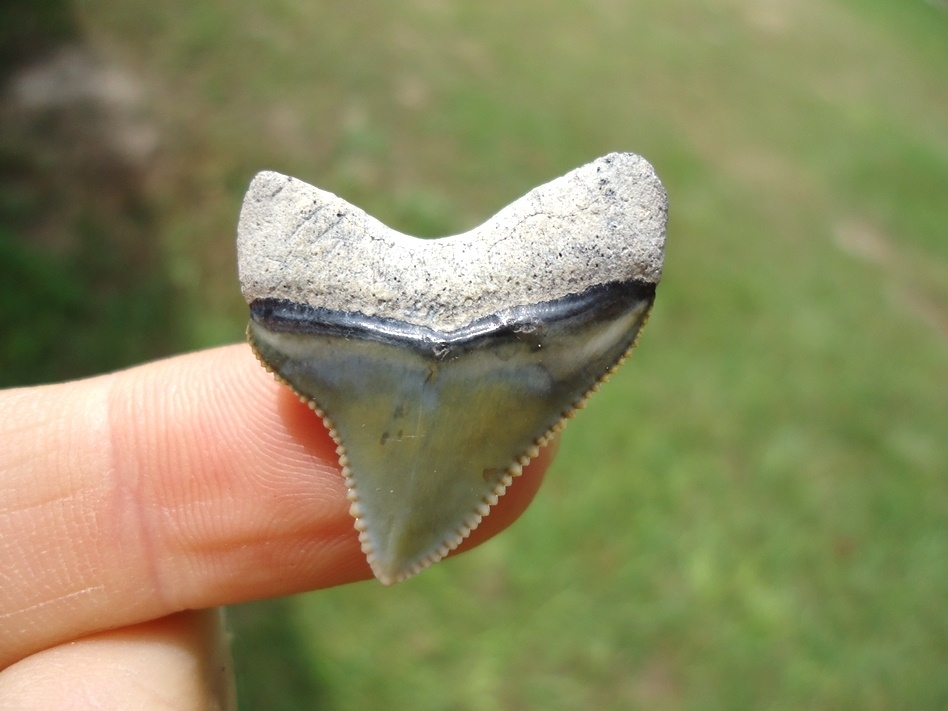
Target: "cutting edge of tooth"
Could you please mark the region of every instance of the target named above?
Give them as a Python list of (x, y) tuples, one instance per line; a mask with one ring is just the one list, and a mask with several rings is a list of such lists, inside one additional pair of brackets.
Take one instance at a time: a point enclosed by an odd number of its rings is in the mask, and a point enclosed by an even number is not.
[[(519, 457), (510, 465), (493, 490), (477, 506), (477, 522), (471, 527), (466, 519), (454, 536), (448, 539), (445, 544), (428, 556), (386, 581), (376, 573), (382, 583), (387, 585), (405, 580), (445, 558), (446, 554), (441, 553), (447, 547), (454, 551), (499, 501), (515, 478), (521, 475), (525, 466), (539, 454), (540, 448), (546, 445), (562, 431), (578, 410), (583, 408), (593, 393), (598, 392), (602, 383), (608, 381), (609, 377), (628, 359), (636, 346), (642, 330), (646, 324), (650, 313), (650, 309), (645, 315), (636, 336), (628, 348), (547, 431), (540, 435), (524, 454)], [(484, 504), (487, 508), (487, 514), (480, 513)], [(371, 566), (373, 556), (367, 554)]]
[[(587, 401), (631, 355), (648, 320), (652, 308), (648, 308), (636, 335), (629, 347), (547, 430), (535, 439), (533, 444), (510, 464), (492, 491), (479, 502), (454, 534), (448, 537), (436, 550), (393, 575), (389, 575), (379, 569), (364, 516), (353, 514), (354, 525), (363, 552), (377, 579), (384, 585), (388, 586), (408, 579), (443, 559), (458, 547), (490, 512), (504, 494), (515, 478), (521, 475), (525, 466), (539, 454), (540, 448), (548, 444), (585, 405)], [(350, 506), (349, 511), (363, 513), (355, 480), (349, 466), (345, 448), (331, 420), (322, 410), (315, 406), (314, 410), (321, 418), (337, 448)], [(257, 358), (267, 371), (298, 395), (292, 385), (273, 370), (258, 351), (252, 338), (248, 339)], [(313, 402), (301, 395), (303, 401), (309, 404)], [(486, 504), (486, 514), (481, 512)]]

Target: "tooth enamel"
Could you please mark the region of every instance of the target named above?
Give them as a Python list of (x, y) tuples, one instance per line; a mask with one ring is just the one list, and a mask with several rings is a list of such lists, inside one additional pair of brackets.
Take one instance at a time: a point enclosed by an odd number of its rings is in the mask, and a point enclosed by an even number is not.
[(238, 260), (242, 291), (252, 311), (247, 336), (262, 363), (322, 417), (336, 443), (362, 548), (379, 580), (387, 584), (402, 580), (440, 560), (476, 527), (524, 467), (626, 357), (649, 313), (662, 269), (666, 213), (665, 191), (648, 162), (633, 154), (610, 154), (534, 190), (471, 232), (438, 240), (420, 240), (397, 233), (332, 194), (276, 173), (259, 173), (244, 200), (238, 231)]

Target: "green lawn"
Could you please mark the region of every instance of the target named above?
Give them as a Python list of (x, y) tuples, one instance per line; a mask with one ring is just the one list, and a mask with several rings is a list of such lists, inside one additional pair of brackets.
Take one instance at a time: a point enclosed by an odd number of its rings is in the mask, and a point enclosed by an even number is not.
[[(241, 687), (246, 709), (723, 709), (948, 709), (948, 7), (942, 0), (696, 3), (679, 0), (483, 3), (361, 0), (352, 4), (287, 1), (171, 2), (76, 3), (77, 26), (88, 43), (143, 76), (163, 139), (164, 174), (143, 189), (158, 256), (150, 262), (178, 303), (172, 335), (146, 354), (119, 349), (126, 359), (241, 339), (246, 311), (237, 290), (233, 240), (239, 201), (254, 171), (273, 168), (336, 192), (402, 231), (434, 236), (468, 229), (532, 187), (613, 149), (638, 151), (655, 165), (670, 194), (670, 224), (666, 270), (652, 317), (634, 357), (567, 429), (558, 458), (535, 504), (516, 526), (489, 544), (392, 589), (372, 582), (234, 609)], [(98, 365), (111, 368), (121, 336), (105, 327)], [(147, 329), (149, 310), (131, 314), (132, 326)]]

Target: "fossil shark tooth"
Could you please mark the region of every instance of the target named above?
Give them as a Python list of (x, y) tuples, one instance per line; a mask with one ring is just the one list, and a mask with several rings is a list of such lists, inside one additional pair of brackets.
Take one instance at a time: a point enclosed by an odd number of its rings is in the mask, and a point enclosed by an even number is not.
[(245, 198), (238, 227), (238, 260), (242, 292), (250, 307), (249, 341), (263, 364), (322, 416), (335, 439), (362, 548), (377, 578), (386, 585), (403, 580), (444, 557), (474, 529), (526, 464), (630, 351), (649, 313), (662, 270), (667, 204), (665, 191), (647, 160), (628, 153), (610, 154), (535, 189), (468, 233), (435, 240), (416, 239), (392, 230), (335, 195), (271, 171), (256, 175)]

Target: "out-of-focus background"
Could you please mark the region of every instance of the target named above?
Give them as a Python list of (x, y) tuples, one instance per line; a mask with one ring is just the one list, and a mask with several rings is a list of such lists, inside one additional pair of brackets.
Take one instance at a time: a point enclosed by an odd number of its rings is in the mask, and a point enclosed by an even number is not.
[(256, 171), (275, 168), (337, 193), (403, 232), (435, 237), (468, 229), (533, 187), (613, 149), (640, 152), (655, 165), (670, 193), (671, 215), (665, 277), (652, 318), (634, 357), (566, 431), (559, 458), (536, 502), (519, 523), (492, 543), (389, 590), (373, 582), (234, 608), (242, 709), (932, 709), (948, 707), (948, 9), (945, 0), (640, 0), (522, 0), (518, 2), (234, 0), (111, 3), (47, 0), (2, 4), (0, 22), (0, 385), (9, 386), (84, 376), (174, 353), (242, 339), (246, 313), (236, 280), (235, 225), (243, 191)]

